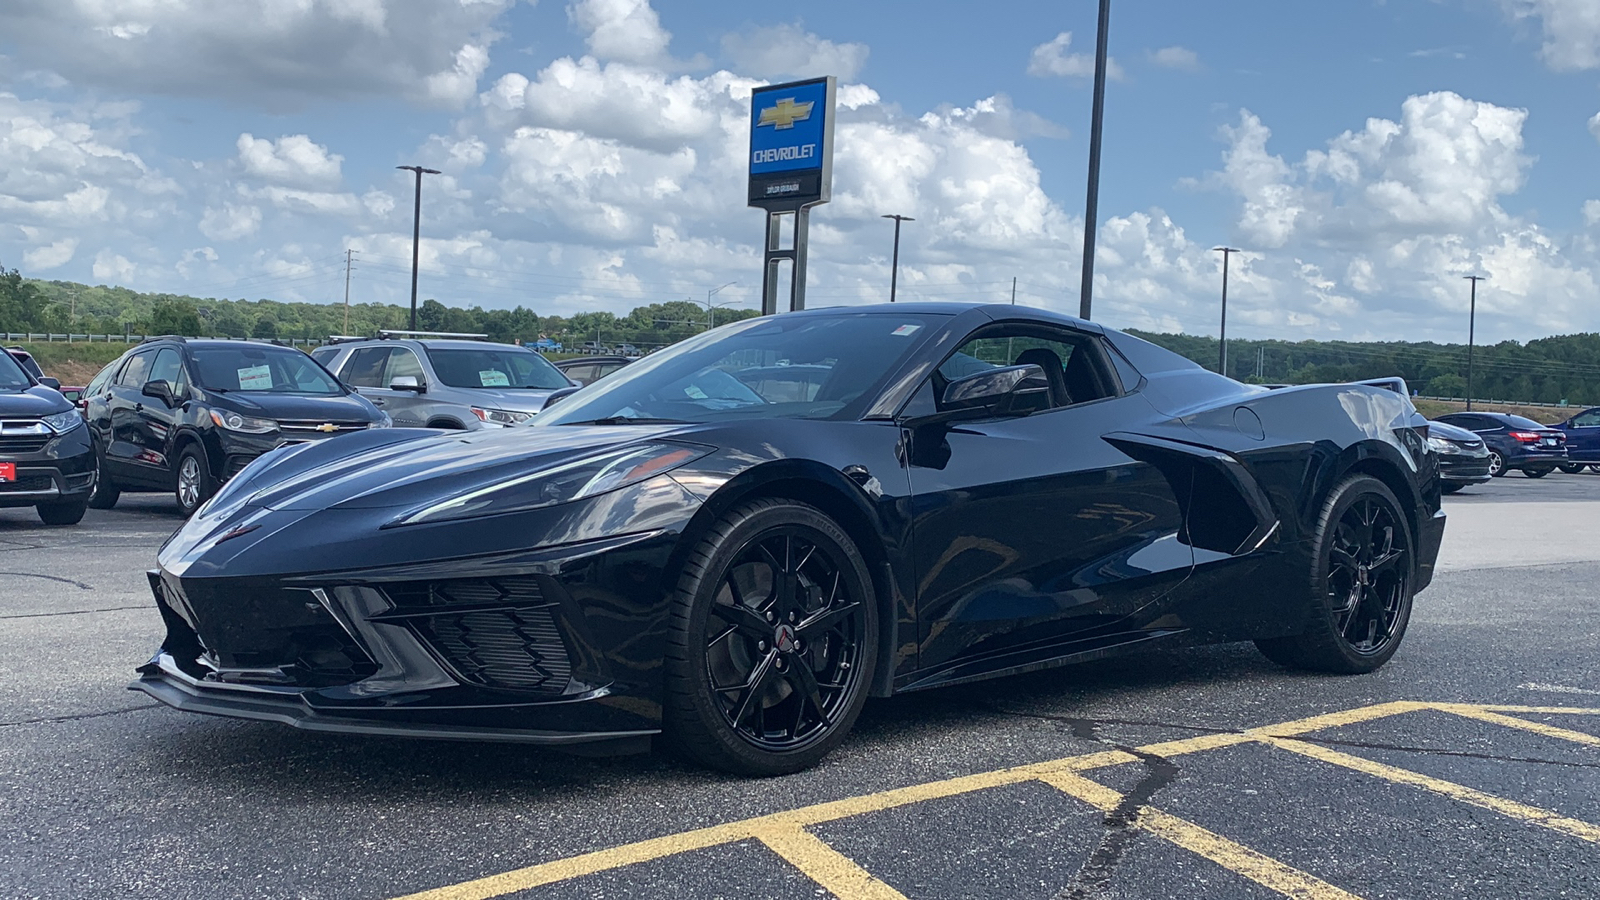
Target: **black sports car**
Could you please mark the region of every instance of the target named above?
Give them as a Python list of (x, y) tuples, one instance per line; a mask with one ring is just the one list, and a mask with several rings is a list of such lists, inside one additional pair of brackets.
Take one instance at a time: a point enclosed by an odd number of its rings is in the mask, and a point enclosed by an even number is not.
[[(1370, 672), (1391, 657), (1405, 632), (1414, 594), (1429, 583), (1443, 531), (1439, 478), (1422, 419), (1403, 395), (1366, 385), (1303, 386), (1267, 392), (1218, 376), (1149, 343), (1084, 321), (1017, 307), (938, 303), (805, 311), (732, 323), (651, 355), (551, 406), (525, 427), (473, 433), (386, 428), (276, 449), (248, 465), (166, 543), (149, 578), (169, 634), (133, 687), (181, 709), (336, 731), (643, 749), (657, 734), (705, 765), (759, 775), (809, 767), (844, 738), (866, 699), (1155, 647), (1249, 639), (1280, 664), (1333, 672)], [(768, 397), (739, 373), (786, 364), (828, 369), (815, 390)]]

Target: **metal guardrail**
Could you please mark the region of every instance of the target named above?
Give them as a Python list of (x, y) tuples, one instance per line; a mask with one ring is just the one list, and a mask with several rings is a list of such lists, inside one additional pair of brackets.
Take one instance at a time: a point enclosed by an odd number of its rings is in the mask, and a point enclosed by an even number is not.
[[(1556, 408), (1571, 408), (1571, 404), (1564, 402), (1556, 403), (1495, 399), (1479, 397), (1473, 398), (1472, 402), (1494, 404), (1533, 407)], [(1413, 399), (1419, 399), (1449, 402), (1467, 402), (1466, 397), (1445, 397), (1420, 395)]]
[[(17, 333), (5, 332), (2, 339), (6, 342), (122, 343), (136, 344), (145, 340), (147, 336), (140, 334), (106, 335), (44, 333)], [(277, 343), (292, 346), (318, 346), (326, 342), (319, 339), (285, 338), (271, 339), (222, 336), (199, 336), (196, 340), (239, 340), (267, 344)]]

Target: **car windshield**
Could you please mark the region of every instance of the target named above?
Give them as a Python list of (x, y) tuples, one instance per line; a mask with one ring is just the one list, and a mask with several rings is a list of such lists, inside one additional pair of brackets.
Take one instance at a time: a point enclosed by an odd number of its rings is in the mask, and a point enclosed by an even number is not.
[(197, 370), (195, 374), (200, 385), (206, 390), (331, 395), (343, 394), (344, 390), (337, 381), (308, 356), (300, 351), (284, 348), (241, 344), (237, 346), (195, 347), (190, 351)]
[(1512, 428), (1520, 430), (1544, 430), (1550, 427), (1530, 419), (1515, 415), (1507, 415), (1504, 417), (1504, 421)]
[(537, 353), (524, 349), (485, 347), (466, 349), (444, 349), (428, 348), (427, 352), (439, 381), (451, 387), (461, 388), (554, 389), (567, 387), (571, 384), (554, 366)]
[[(737, 418), (827, 418), (839, 413), (895, 368), (929, 332), (937, 316), (842, 313), (834, 315), (784, 315), (750, 320), (717, 329), (644, 358), (591, 385), (532, 420), (535, 426), (658, 421), (706, 422)], [(782, 377), (783, 367), (794, 367), (796, 377)]]
[(0, 348), (0, 390), (16, 391), (26, 389), (32, 386), (32, 383), (20, 366), (10, 354)]

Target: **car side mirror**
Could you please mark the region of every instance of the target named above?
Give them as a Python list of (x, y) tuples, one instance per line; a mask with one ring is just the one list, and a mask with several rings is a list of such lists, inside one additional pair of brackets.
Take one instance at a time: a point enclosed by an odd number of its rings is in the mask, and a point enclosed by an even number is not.
[(546, 409), (576, 392), (582, 388), (576, 387), (567, 387), (565, 388), (557, 389), (547, 396), (541, 409)]
[(425, 392), (425, 387), (419, 383), (418, 377), (413, 376), (396, 376), (390, 382), (389, 387), (391, 390), (404, 391), (411, 391), (419, 394)]
[(48, 376), (43, 376), (38, 379), (41, 385), (59, 391), (61, 387), (61, 382), (56, 378)]
[(156, 380), (145, 383), (141, 390), (142, 395), (162, 400), (166, 406), (171, 407), (175, 405), (175, 400), (170, 384), (164, 380)]

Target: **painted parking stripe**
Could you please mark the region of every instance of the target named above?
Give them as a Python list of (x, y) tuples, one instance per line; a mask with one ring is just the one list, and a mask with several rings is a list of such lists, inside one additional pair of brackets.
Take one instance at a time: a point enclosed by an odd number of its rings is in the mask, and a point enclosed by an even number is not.
[(1261, 740), (1275, 747), (1396, 783), (1414, 786), (1530, 824), (1541, 826), (1600, 845), (1600, 826), (1562, 816), (1550, 811), (1493, 795), (1451, 782), (1344, 753), (1322, 746), (1292, 739), (1263, 736)]
[[(483, 900), (705, 848), (756, 839), (843, 900), (893, 900), (901, 895), (805, 829), (814, 825), (1023, 782), (1044, 782), (1103, 812), (1122, 803), (1121, 794), (1077, 774), (1137, 762), (1141, 757), (1119, 750), (1109, 750), (883, 791), (618, 846), (409, 895), (397, 900)], [(1324, 729), (1358, 724), (1424, 710), (1445, 712), (1584, 744), (1600, 742), (1592, 735), (1518, 718), (1516, 714), (1600, 716), (1600, 709), (1392, 701), (1235, 732), (1226, 731), (1138, 747), (1140, 753), (1171, 757), (1260, 742), (1397, 783), (1414, 785), (1527, 822), (1600, 843), (1600, 828), (1544, 810), (1337, 751), (1296, 739)], [(1146, 806), (1138, 814), (1137, 826), (1276, 892), (1300, 900), (1347, 900), (1355, 895), (1190, 822)]]

